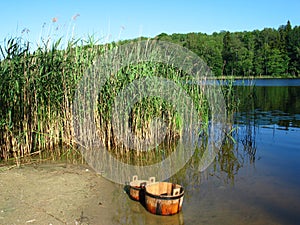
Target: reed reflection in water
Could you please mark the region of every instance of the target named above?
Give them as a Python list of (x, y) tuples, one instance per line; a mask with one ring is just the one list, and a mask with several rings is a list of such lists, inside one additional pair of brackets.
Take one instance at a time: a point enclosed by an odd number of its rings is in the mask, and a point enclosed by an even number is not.
[[(185, 188), (185, 197), (182, 214), (185, 224), (299, 224), (300, 218), (300, 175), (298, 171), (300, 171), (300, 131), (299, 127), (300, 121), (300, 88), (296, 86), (256, 86), (238, 86), (235, 93), (239, 95), (240, 106), (227, 132), (232, 135), (233, 139), (228, 136), (225, 140), (213, 164), (204, 172), (200, 173), (198, 169), (199, 161), (203, 153), (203, 145), (198, 148), (189, 162), (175, 175), (168, 180), (181, 185)], [(142, 218), (141, 224), (153, 224), (145, 218), (149, 216), (145, 211), (127, 210), (127, 221), (133, 218)], [(172, 221), (176, 224), (183, 224), (176, 221)]]

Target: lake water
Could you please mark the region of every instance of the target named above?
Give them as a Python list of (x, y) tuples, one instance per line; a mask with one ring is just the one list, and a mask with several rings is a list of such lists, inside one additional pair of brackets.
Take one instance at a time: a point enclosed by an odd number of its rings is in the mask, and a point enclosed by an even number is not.
[[(237, 93), (241, 101), (239, 110), (234, 119), (237, 130), (236, 139), (237, 143), (231, 146), (235, 153), (235, 162), (230, 166), (233, 168), (230, 175), (227, 169), (220, 169), (210, 173), (206, 179), (202, 179), (199, 188), (195, 188), (188, 192), (191, 198), (187, 200), (183, 211), (185, 224), (300, 224), (300, 79), (264, 80), (238, 81), (234, 82)], [(253, 84), (254, 87), (239, 86)]]
[[(300, 86), (300, 79), (237, 79), (233, 81), (233, 84), (237, 86), (260, 86), (267, 87), (265, 86), (272, 87), (282, 87), (293, 86), (297, 87)], [(219, 82), (222, 83), (227, 83), (226, 79)]]
[(234, 118), (233, 128), (236, 128), (234, 135), (236, 142), (227, 141), (223, 147), (215, 162), (203, 173), (197, 172), (197, 159), (192, 159), (189, 164), (171, 179), (185, 187), (185, 195), (182, 213), (168, 217), (155, 216), (149, 213), (138, 203), (132, 201), (125, 197), (116, 199), (123, 202), (117, 210), (115, 224), (205, 224), (228, 224), (232, 225), (239, 224), (260, 224), (264, 225), (269, 224), (300, 224), (300, 79), (272, 79), (261, 80), (241, 81), (234, 82), (236, 91), (240, 99), (240, 107)]

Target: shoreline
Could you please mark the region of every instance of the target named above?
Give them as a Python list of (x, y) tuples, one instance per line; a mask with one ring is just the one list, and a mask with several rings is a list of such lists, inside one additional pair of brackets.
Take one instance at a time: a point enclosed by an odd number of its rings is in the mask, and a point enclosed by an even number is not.
[(214, 79), (227, 80), (246, 80), (263, 79), (300, 79), (300, 77), (292, 76), (281, 76), (277, 77), (267, 76), (213, 76), (215, 77), (210, 77)]
[(114, 209), (118, 207), (118, 201), (112, 201), (113, 192), (119, 192), (118, 198), (126, 202), (127, 196), (121, 192), (123, 188), (103, 178), (87, 165), (78, 165), (59, 162), (58, 163), (32, 164), (0, 171), (0, 180), (1, 178), (0, 188), (3, 198), (0, 199), (0, 224), (57, 224), (61, 225), (68, 224), (99, 224), (100, 217), (104, 224), (114, 224), (112, 217), (116, 215), (110, 212)]

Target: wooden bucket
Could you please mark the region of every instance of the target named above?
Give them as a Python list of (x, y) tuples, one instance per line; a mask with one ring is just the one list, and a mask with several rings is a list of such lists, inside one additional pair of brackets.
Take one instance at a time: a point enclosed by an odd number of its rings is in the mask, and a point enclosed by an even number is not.
[(166, 182), (158, 182), (146, 185), (145, 192), (145, 204), (148, 211), (154, 214), (161, 215), (172, 215), (177, 213), (181, 211), (182, 207), (184, 192), (183, 187), (177, 184), (170, 183)]
[(138, 180), (138, 177), (139, 176), (135, 175), (130, 183), (130, 190), (129, 192), (131, 199), (138, 201), (140, 201), (143, 203), (145, 199), (145, 192), (144, 190), (146, 185), (155, 182), (155, 177), (150, 177), (149, 180)]

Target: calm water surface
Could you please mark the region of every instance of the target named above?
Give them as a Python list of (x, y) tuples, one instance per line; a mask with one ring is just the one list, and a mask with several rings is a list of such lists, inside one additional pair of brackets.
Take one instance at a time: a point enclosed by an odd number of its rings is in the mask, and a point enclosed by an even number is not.
[[(252, 85), (258, 86), (262, 86), (267, 87), (265, 86), (271, 87), (280, 86), (278, 87), (296, 86), (294, 87), (300, 86), (300, 79), (236, 79), (233, 83), (234, 85), (241, 86), (241, 85), (246, 86), (254, 86)], [(224, 81), (220, 83), (226, 83), (226, 81)]]
[(250, 84), (255, 84), (254, 87), (247, 86), (250, 82), (245, 86), (240, 86), (243, 82), (238, 80), (235, 87), (240, 99), (240, 108), (234, 119), (235, 135), (236, 143), (229, 142), (224, 144), (224, 148), (213, 164), (204, 173), (199, 173), (196, 167), (198, 160), (194, 159), (183, 169), (171, 179), (185, 186), (185, 195), (182, 213), (168, 217), (163, 217), (152, 215), (145, 210), (139, 203), (131, 201), (126, 195), (116, 195), (115, 200), (122, 202), (119, 209), (116, 209), (115, 224), (226, 224), (234, 225), (239, 224), (300, 224), (300, 79), (294, 80), (284, 79), (286, 80), (252, 80)]

